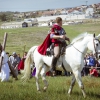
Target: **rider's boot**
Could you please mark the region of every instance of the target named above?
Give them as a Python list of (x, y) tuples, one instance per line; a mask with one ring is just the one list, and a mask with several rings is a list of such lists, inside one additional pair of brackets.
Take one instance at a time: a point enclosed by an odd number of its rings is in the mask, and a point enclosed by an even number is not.
[(53, 57), (52, 62), (52, 71), (53, 69), (52, 73), (54, 77), (56, 74), (55, 70), (56, 72), (56, 65), (58, 57), (57, 59), (57, 57)]

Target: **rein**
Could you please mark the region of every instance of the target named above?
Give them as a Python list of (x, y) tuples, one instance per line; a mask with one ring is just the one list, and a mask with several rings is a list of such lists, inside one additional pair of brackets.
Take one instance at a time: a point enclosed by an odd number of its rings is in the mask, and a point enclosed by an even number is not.
[(79, 50), (75, 47), (74, 46), (73, 44), (71, 45), (78, 51), (84, 55), (86, 55), (84, 53)]
[[(93, 43), (96, 56), (96, 59), (97, 57), (98, 59), (97, 54), (100, 54), (100, 52), (97, 52), (96, 49), (94, 40), (98, 40), (99, 41), (98, 39), (93, 39)], [(75, 42), (73, 44), (69, 44), (71, 45), (78, 51), (84, 55), (86, 55), (78, 49), (73, 45)]]

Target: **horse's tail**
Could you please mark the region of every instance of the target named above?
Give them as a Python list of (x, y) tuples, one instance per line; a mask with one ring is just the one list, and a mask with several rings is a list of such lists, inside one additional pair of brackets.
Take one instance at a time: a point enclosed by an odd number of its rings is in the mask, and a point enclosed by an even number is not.
[(33, 61), (32, 57), (32, 53), (34, 53), (34, 52), (37, 47), (38, 46), (33, 46), (28, 52), (24, 65), (24, 73), (23, 71), (24, 75), (22, 78), (25, 82), (26, 81), (30, 78), (31, 72), (31, 63), (32, 65), (34, 61)]

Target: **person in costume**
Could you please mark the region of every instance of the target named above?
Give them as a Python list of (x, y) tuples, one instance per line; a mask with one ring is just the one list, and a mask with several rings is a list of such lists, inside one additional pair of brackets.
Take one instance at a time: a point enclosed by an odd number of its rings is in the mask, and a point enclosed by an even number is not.
[[(64, 47), (65, 49), (66, 45), (65, 47), (66, 43), (65, 40), (68, 40), (70, 43), (70, 39), (65, 36), (66, 34), (65, 30), (62, 28), (62, 18), (61, 17), (57, 17), (56, 20), (56, 22), (52, 27), (49, 34), (47, 36), (44, 41), (38, 48), (38, 52), (42, 55), (46, 55), (48, 53), (46, 52), (48, 48), (52, 45), (54, 45), (50, 48), (53, 48), (53, 55), (52, 64), (51, 67), (52, 65), (53, 75), (55, 74), (56, 65), (58, 58), (59, 58), (62, 47)], [(63, 49), (62, 51), (64, 51)]]
[(2, 49), (2, 45), (0, 43), (0, 76), (1, 82), (8, 81), (10, 76), (10, 70), (8, 64), (8, 57), (5, 51), (3, 50)]
[(51, 30), (50, 39), (51, 37), (51, 42), (54, 43), (54, 55), (52, 61), (52, 65), (53, 75), (55, 75), (56, 65), (57, 61), (59, 57), (62, 44), (66, 41), (64, 40), (68, 40), (70, 43), (70, 39), (65, 36), (65, 34), (66, 34), (64, 29), (62, 27), (62, 18), (61, 17), (57, 17), (56, 20), (56, 22), (53, 26)]
[(98, 73), (97, 69), (92, 66), (90, 70), (90, 76), (98, 77), (99, 76)]
[(24, 70), (24, 63), (27, 56), (27, 52), (24, 52), (24, 54), (18, 65), (18, 73), (20, 73), (20, 70)]
[(9, 61), (10, 61), (12, 67), (13, 67), (17, 77), (18, 73), (18, 65), (20, 61), (15, 51), (14, 53), (13, 51), (12, 56), (9, 57)]

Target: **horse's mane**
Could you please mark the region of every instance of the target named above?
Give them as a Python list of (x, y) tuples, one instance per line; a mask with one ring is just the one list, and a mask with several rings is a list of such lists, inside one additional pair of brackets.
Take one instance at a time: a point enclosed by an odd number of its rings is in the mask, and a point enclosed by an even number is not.
[(90, 35), (88, 36), (93, 36), (93, 35), (86, 32), (84, 33), (83, 33), (79, 35), (75, 38), (72, 40), (71, 44), (76, 43), (74, 42), (82, 41), (83, 40), (85, 36)]

